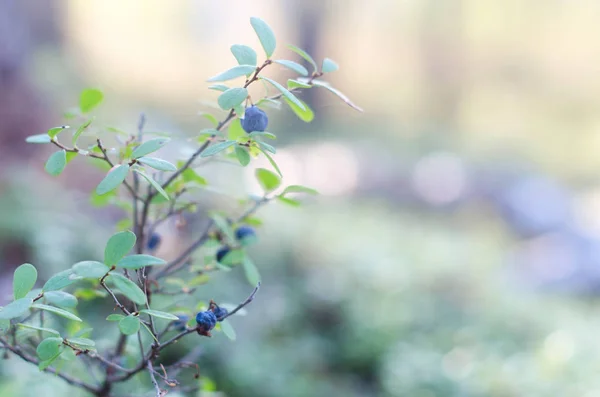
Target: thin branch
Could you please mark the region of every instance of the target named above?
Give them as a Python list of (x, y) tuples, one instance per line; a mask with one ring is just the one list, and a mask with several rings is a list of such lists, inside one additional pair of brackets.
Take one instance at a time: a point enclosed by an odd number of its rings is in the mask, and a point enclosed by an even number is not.
[(151, 379), (156, 391), (156, 397), (161, 397), (164, 395), (156, 379), (154, 374), (154, 370), (150, 359), (147, 362), (147, 367), (148, 371), (150, 374)]
[(130, 315), (131, 314), (129, 310), (122, 304), (120, 302), (112, 290), (108, 288), (105, 282), (105, 278), (109, 273), (106, 274), (106, 275), (101, 278), (100, 283), (103, 288), (111, 295), (115, 303), (126, 315)]
[(258, 283), (252, 292), (245, 301), (241, 303), (235, 308), (226, 315), (225, 316), (221, 318), (221, 321), (234, 314), (249, 304), (254, 300), (255, 296), (259, 290), (261, 285), (260, 281)]

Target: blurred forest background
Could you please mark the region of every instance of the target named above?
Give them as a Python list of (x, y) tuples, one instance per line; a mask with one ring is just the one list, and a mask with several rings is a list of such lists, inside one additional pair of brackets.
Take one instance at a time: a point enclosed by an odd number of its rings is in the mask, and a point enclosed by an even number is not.
[[(316, 188), (323, 194), (298, 209), (275, 204), (262, 210), (261, 242), (252, 251), (263, 278), (263, 288), (245, 317), (231, 319), (239, 338), (185, 339), (179, 354), (199, 342), (207, 347), (199, 362), (203, 375), (213, 380), (219, 393), (203, 391), (197, 396), (262, 397), (354, 396), (425, 397), (460, 396), (600, 396), (600, 305), (600, 65), (600, 2), (589, 0), (375, 0), (371, 1), (295, 0), (241, 2), (186, 0), (88, 1), (66, 0), (0, 0), (0, 291), (9, 291), (13, 268), (24, 262), (35, 263), (44, 278), (98, 252), (123, 215), (117, 207), (94, 208), (86, 197), (102, 177), (101, 172), (83, 163), (56, 179), (44, 174), (43, 165), (52, 148), (25, 144), (25, 137), (64, 123), (61, 114), (75, 103), (82, 87), (98, 87), (106, 93), (98, 118), (102, 123), (133, 132), (140, 112), (146, 112), (149, 129), (173, 135), (171, 160), (186, 153), (186, 140), (209, 126), (197, 112), (213, 109), (218, 93), (207, 89), (206, 79), (235, 64), (229, 45), (246, 44), (261, 49), (247, 19), (258, 15), (272, 26), (278, 38), (277, 57), (298, 60), (283, 44), (295, 43), (319, 59), (328, 56), (341, 65), (330, 81), (366, 111), (359, 114), (325, 90), (312, 89), (302, 96), (318, 115), (310, 125), (298, 120), (289, 109), (271, 110), (269, 130), (277, 134), (278, 158), (286, 184), (299, 183)], [(15, 358), (0, 363), (0, 395), (78, 395), (60, 381)], [(251, 171), (217, 164), (198, 171), (215, 187), (234, 196), (255, 188)], [(204, 299), (237, 302), (250, 291), (241, 271), (218, 274), (198, 293)], [(194, 232), (194, 217), (190, 215), (186, 229), (165, 224), (160, 255), (169, 259)], [(209, 191), (202, 194), (207, 208), (236, 204), (234, 199)]]

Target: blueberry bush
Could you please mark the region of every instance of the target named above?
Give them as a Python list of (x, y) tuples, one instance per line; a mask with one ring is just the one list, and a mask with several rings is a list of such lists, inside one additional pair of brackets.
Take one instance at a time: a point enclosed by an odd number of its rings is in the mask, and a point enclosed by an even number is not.
[[(276, 201), (295, 207), (301, 204), (297, 195), (316, 194), (316, 190), (300, 185), (282, 186), (282, 174), (275, 160), (276, 148), (266, 141), (277, 139), (269, 130), (269, 119), (265, 109), (280, 109), (284, 102), (302, 121), (311, 122), (315, 113), (296, 95), (315, 86), (330, 91), (350, 106), (360, 111), (345, 95), (321, 78), (338, 69), (336, 63), (326, 57), (319, 66), (312, 57), (298, 47), (288, 45), (286, 50), (304, 60), (273, 59), (277, 41), (270, 27), (258, 17), (250, 21), (267, 58), (260, 64), (255, 50), (245, 45), (233, 45), (230, 50), (239, 64), (209, 79), (209, 89), (220, 91), (217, 104), (223, 112), (222, 120), (210, 113), (201, 114), (212, 125), (193, 138), (194, 152), (174, 164), (158, 156), (159, 150), (170, 143), (170, 137), (145, 131), (146, 117), (141, 115), (136, 133), (127, 133), (118, 129), (100, 126), (92, 114), (105, 97), (99, 89), (85, 89), (81, 94), (77, 109), (66, 114), (69, 124), (49, 129), (47, 133), (28, 137), (26, 142), (52, 145), (58, 148), (45, 163), (46, 173), (58, 177), (70, 164), (86, 159), (106, 168), (106, 173), (91, 194), (91, 202), (99, 206), (115, 205), (128, 211), (129, 215), (115, 226), (116, 232), (104, 243), (104, 256), (79, 262), (41, 282), (35, 265), (24, 263), (14, 271), (13, 300), (0, 310), (0, 345), (5, 351), (4, 359), (14, 355), (96, 396), (124, 395), (119, 386), (135, 380), (160, 397), (172, 391), (191, 391), (205, 387), (196, 361), (202, 343), (172, 364), (163, 365), (159, 358), (164, 351), (184, 337), (209, 337), (217, 331), (234, 340), (235, 333), (227, 318), (238, 313), (255, 298), (260, 286), (259, 270), (245, 249), (257, 241), (256, 227), (261, 222), (254, 214), (265, 204)], [(157, 232), (159, 224), (184, 213), (197, 211), (197, 192), (207, 188), (207, 180), (197, 172), (200, 158), (204, 164), (220, 157), (246, 167), (263, 155), (273, 169), (257, 168), (254, 173), (265, 194), (258, 197), (251, 196), (241, 202), (241, 216), (236, 217), (221, 211), (210, 211), (208, 225), (190, 244), (168, 261), (155, 255), (165, 238)], [(199, 286), (209, 281), (209, 272), (241, 268), (250, 284), (248, 297), (236, 306), (220, 305), (202, 294)], [(296, 75), (283, 84), (264, 75), (274, 64), (290, 70)], [(191, 307), (176, 306), (167, 298), (190, 294), (199, 303)], [(259, 98), (251, 98), (247, 87), (258, 82), (264, 83), (264, 94)], [(78, 310), (79, 301), (101, 308), (108, 301), (114, 310)], [(106, 338), (107, 329), (118, 330), (118, 338)], [(116, 148), (105, 144), (105, 133), (118, 144)], [(223, 84), (231, 80), (244, 81), (239, 87)], [(83, 146), (83, 137), (94, 143)], [(194, 253), (203, 252), (201, 260)]]

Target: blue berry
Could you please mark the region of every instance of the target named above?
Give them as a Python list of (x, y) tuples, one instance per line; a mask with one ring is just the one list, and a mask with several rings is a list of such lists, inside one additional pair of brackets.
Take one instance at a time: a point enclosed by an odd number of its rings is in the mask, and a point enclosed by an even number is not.
[(201, 330), (206, 332), (212, 330), (215, 326), (217, 322), (217, 318), (212, 311), (205, 311), (197, 313), (196, 317), (196, 321), (201, 329)]
[(177, 315), (178, 319), (173, 322), (174, 329), (178, 331), (182, 331), (186, 330), (187, 326), (187, 321), (188, 323), (189, 318), (186, 314), (184, 314)]
[(216, 260), (219, 262), (221, 262), (226, 255), (230, 252), (230, 248), (226, 246), (222, 246), (217, 252), (216, 255)]
[(222, 321), (224, 317), (228, 314), (228, 310), (227, 309), (216, 306), (213, 310), (214, 313), (217, 319), (217, 321)]
[(242, 127), (248, 134), (254, 131), (263, 131), (267, 128), (268, 122), (268, 118), (265, 112), (254, 105), (249, 107), (245, 111), (244, 118), (240, 119)]
[(147, 248), (150, 250), (155, 250), (160, 244), (162, 239), (160, 235), (157, 233), (153, 233), (148, 239), (147, 244)]
[(256, 235), (255, 231), (252, 227), (246, 226), (241, 226), (235, 231), (235, 235), (238, 240), (241, 240), (247, 237), (255, 237)]

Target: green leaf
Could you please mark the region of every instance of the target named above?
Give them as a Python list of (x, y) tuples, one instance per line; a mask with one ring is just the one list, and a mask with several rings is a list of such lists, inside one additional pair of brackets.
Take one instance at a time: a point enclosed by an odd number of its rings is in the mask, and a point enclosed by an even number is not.
[(118, 290), (125, 296), (133, 302), (141, 305), (146, 303), (146, 296), (142, 290), (133, 282), (125, 277), (119, 274), (110, 274), (107, 279), (111, 281)]
[(230, 50), (236, 59), (239, 65), (252, 65), (257, 66), (257, 55), (255, 51), (250, 47), (243, 45), (236, 44), (231, 46)]
[(104, 263), (109, 266), (114, 265), (123, 257), (132, 250), (136, 242), (136, 235), (130, 231), (124, 231), (115, 234), (110, 237), (105, 247), (104, 256)]
[(71, 320), (82, 322), (82, 320), (74, 314), (62, 309), (56, 307), (43, 304), (35, 303), (31, 307), (36, 308), (42, 310), (48, 311)]
[(294, 103), (290, 101), (286, 98), (284, 98), (285, 101), (298, 118), (305, 122), (311, 122), (314, 118), (314, 113), (310, 107), (304, 102), (298, 99), (304, 106), (304, 110), (302, 109)]
[(28, 143), (35, 143), (39, 144), (44, 143), (50, 143), (51, 141), (51, 137), (46, 134), (38, 134), (36, 135), (29, 136), (24, 140)]
[(288, 44), (287, 47), (294, 52), (299, 55), (307, 61), (313, 66), (313, 71), (316, 71), (318, 68), (316, 63), (312, 57), (307, 53), (303, 50), (298, 47), (294, 46), (295, 45)]
[(38, 365), (39, 371), (43, 371), (47, 368), (64, 352), (68, 351), (61, 348), (56, 355), (52, 357), (47, 360), (40, 361)]
[(235, 331), (228, 320), (226, 319), (220, 322), (221, 328), (225, 336), (229, 338), (230, 340), (235, 341), (236, 339), (236, 335)]
[(143, 143), (136, 148), (132, 153), (132, 158), (136, 159), (154, 152), (158, 150), (171, 140), (168, 138), (154, 138)]
[(296, 80), (290, 79), (288, 79), (287, 84), (288, 89), (291, 90), (295, 88), (300, 88), (307, 89), (312, 87), (313, 86)]
[(256, 141), (256, 142), (261, 149), (269, 152), (274, 154), (276, 153), (276, 149), (272, 146), (263, 142), (259, 141)]
[(244, 271), (246, 278), (250, 285), (255, 286), (261, 281), (260, 273), (255, 265), (251, 259), (247, 256), (245, 256), (243, 264)]
[(66, 165), (66, 150), (59, 150), (51, 155), (47, 161), (45, 165), (45, 169), (50, 175), (57, 176), (61, 174), (64, 169)]
[(29, 291), (31, 291), (37, 280), (37, 271), (35, 267), (28, 263), (20, 265), (14, 272), (13, 283), (13, 295), (15, 300), (20, 299), (25, 297)]
[(334, 61), (328, 58), (325, 58), (322, 63), (322, 67), (321, 70), (323, 73), (327, 73), (336, 71), (340, 68), (339, 67)]
[(272, 157), (265, 151), (261, 148), (261, 151), (265, 156), (276, 171), (279, 175), (280, 177), (284, 177), (283, 176), (278, 166)]
[(230, 224), (229, 223), (224, 217), (217, 213), (213, 213), (209, 215), (213, 220), (218, 229), (227, 237), (229, 241), (235, 241), (235, 236)]
[(140, 328), (140, 321), (138, 317), (130, 315), (126, 317), (119, 321), (119, 328), (121, 332), (125, 335), (132, 335), (138, 332)]
[(67, 269), (58, 273), (54, 275), (44, 284), (43, 289), (44, 292), (47, 292), (59, 290), (74, 283), (80, 279), (71, 269)]
[(5, 334), (9, 331), (11, 324), (9, 319), (1, 319), (0, 322), (0, 334)]
[(333, 93), (341, 99), (348, 105), (358, 111), (362, 112), (364, 110), (363, 109), (354, 104), (347, 96), (338, 90), (329, 85), (329, 83), (317, 80), (313, 80), (312, 83), (315, 86), (321, 87), (326, 89)]
[(317, 195), (319, 194), (317, 190), (307, 187), (299, 185), (291, 185), (285, 188), (285, 189), (281, 194), (281, 196), (285, 196), (286, 194), (293, 193), (304, 193), (312, 195)]
[(158, 182), (157, 182), (151, 177), (142, 171), (138, 169), (136, 169), (133, 171), (137, 173), (140, 175), (150, 183), (157, 192), (161, 194), (166, 200), (170, 200), (169, 196), (161, 186)]
[(219, 74), (214, 76), (207, 80), (209, 82), (218, 82), (230, 80), (242, 76), (248, 75), (256, 70), (256, 66), (250, 65), (238, 65)]
[(77, 157), (79, 153), (77, 152), (67, 152), (66, 155), (66, 163), (69, 164), (73, 159)]
[(281, 179), (274, 173), (266, 169), (262, 168), (258, 168), (255, 172), (256, 177), (258, 181), (267, 194), (268, 193), (276, 189), (281, 184)]
[(93, 340), (86, 338), (68, 338), (67, 341), (74, 345), (87, 348), (95, 346), (95, 342)]
[(149, 309), (144, 309), (139, 311), (140, 313), (144, 313), (154, 317), (169, 320), (178, 320), (178, 317), (170, 313), (155, 310)]
[(123, 164), (113, 167), (108, 173), (105, 177), (99, 184), (96, 188), (96, 194), (103, 195), (117, 188), (125, 179), (129, 171), (129, 164)]
[(126, 317), (125, 316), (121, 314), (115, 314), (117, 313), (109, 315), (106, 319), (108, 321), (119, 321)]
[(77, 357), (72, 349), (61, 349), (60, 358), (66, 361), (73, 361), (77, 359)]
[(81, 125), (80, 125), (74, 134), (72, 139), (72, 143), (74, 146), (81, 135), (89, 126), (92, 123), (93, 119), (94, 118), (91, 118), (85, 122)]
[(189, 168), (188, 168), (181, 174), (184, 181), (187, 182), (194, 182), (200, 185), (201, 186), (206, 186), (209, 184), (208, 183), (205, 178), (202, 177), (196, 173), (193, 169)]
[[(201, 116), (205, 118), (211, 122), (215, 127), (218, 125), (218, 121), (216, 117), (213, 115), (209, 113), (205, 112), (200, 112)], [(225, 86), (225, 90), (221, 90), (224, 91), (228, 89), (229, 88)]]
[(259, 136), (263, 136), (269, 139), (276, 139), (276, 135), (266, 131), (253, 131), (247, 135), (253, 138)]
[(167, 263), (164, 260), (150, 255), (138, 254), (134, 255), (127, 256), (118, 261), (116, 265), (117, 268), (134, 269), (138, 269), (146, 266), (150, 266), (163, 265)]
[(76, 263), (72, 267), (72, 269), (76, 275), (86, 278), (98, 279), (100, 278), (110, 271), (109, 267), (104, 264), (104, 263), (96, 261), (84, 261)]
[(52, 329), (43, 327), (39, 327), (31, 325), (20, 323), (16, 325), (22, 328), (31, 329), (35, 330), (49, 333), (57, 336), (61, 336), (60, 335), (59, 331)]
[(298, 207), (302, 204), (300, 202), (294, 199), (289, 198), (281, 196), (277, 196), (276, 199), (282, 203), (289, 205), (293, 207)]
[(247, 136), (247, 134), (243, 129), (241, 125), (241, 122), (239, 118), (236, 118), (235, 120), (231, 122), (228, 128), (228, 139), (233, 141), (237, 141), (237, 139), (243, 137)]
[(36, 350), (38, 357), (43, 361), (48, 360), (59, 355), (59, 349), (63, 342), (63, 339), (59, 337), (50, 337), (41, 341)]
[(77, 298), (71, 294), (63, 291), (52, 291), (44, 293), (44, 297), (47, 302), (59, 307), (66, 308), (74, 308), (77, 306), (78, 302)]
[(82, 91), (80, 97), (79, 106), (82, 113), (86, 113), (90, 111), (102, 102), (103, 98), (103, 92), (97, 89), (86, 89)]
[(274, 34), (272, 30), (262, 19), (255, 17), (251, 17), (250, 21), (252, 26), (256, 33), (266, 54), (267, 58), (271, 57), (276, 47), (276, 39)]
[(30, 308), (33, 302), (33, 300), (29, 298), (22, 298), (14, 301), (10, 303), (1, 309), (0, 314), (0, 320), (9, 320), (13, 318), (19, 317), (26, 313)]
[(289, 69), (294, 71), (299, 74), (303, 76), (307, 76), (309, 74), (308, 73), (307, 69), (303, 66), (295, 62), (288, 60), (275, 60), (274, 63), (277, 63)]
[(142, 157), (137, 159), (137, 161), (148, 166), (157, 170), (164, 171), (168, 171), (172, 172), (177, 171), (176, 166), (169, 162), (165, 160), (157, 158), (147, 157)]
[(247, 150), (241, 146), (237, 145), (235, 148), (235, 153), (237, 158), (241, 165), (245, 167), (249, 164), (251, 159), (249, 154)]
[(65, 125), (65, 126), (54, 127), (48, 130), (47, 135), (51, 138), (53, 138), (57, 136), (58, 134), (66, 129), (70, 128), (70, 127)]
[[(223, 92), (231, 88), (223, 84), (215, 84), (217, 85), (212, 85), (208, 87), (210, 89)], [(216, 123), (215, 124), (216, 126)]]
[(243, 262), (246, 255), (245, 254), (243, 250), (238, 249), (234, 249), (229, 252), (224, 256), (220, 262), (222, 264), (228, 266), (234, 266), (239, 264)]
[(223, 110), (227, 110), (235, 107), (243, 103), (248, 96), (248, 92), (246, 88), (231, 88), (220, 94), (218, 98), (218, 104)]
[(281, 92), (285, 98), (286, 98), (304, 110), (304, 106), (302, 102), (297, 98), (288, 90), (280, 84), (277, 82), (271, 79), (270, 79), (263, 76), (259, 77), (259, 78), (264, 80), (268, 82)]
[(218, 143), (210, 146), (206, 149), (200, 154), (200, 157), (208, 157), (216, 154), (236, 144), (238, 142), (230, 140), (229, 140), (227, 141)]

